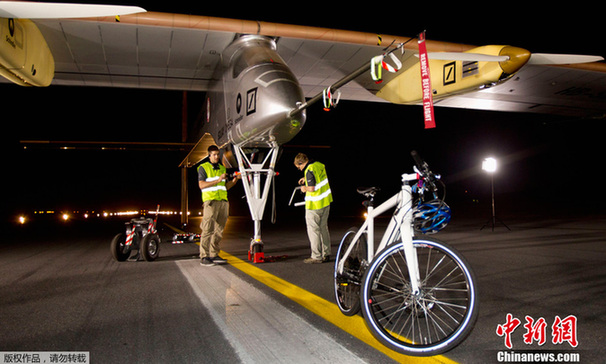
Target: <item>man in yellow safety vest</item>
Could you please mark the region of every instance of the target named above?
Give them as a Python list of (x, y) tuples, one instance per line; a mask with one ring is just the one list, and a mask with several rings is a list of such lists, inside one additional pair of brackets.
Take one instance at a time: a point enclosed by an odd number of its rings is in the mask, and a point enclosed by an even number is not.
[(208, 148), (209, 160), (198, 167), (198, 184), (202, 192), (203, 208), (203, 218), (200, 226), (202, 231), (200, 241), (200, 251), (201, 265), (206, 266), (212, 266), (216, 264), (223, 264), (227, 262), (219, 256), (220, 246), (224, 228), (229, 215), (229, 205), (227, 195), (227, 191), (237, 183), (238, 175), (228, 182), (226, 168), (219, 162), (220, 158), (220, 152), (218, 146), (212, 145)]
[(305, 216), (308, 236), (310, 241), (311, 251), (311, 257), (304, 260), (304, 263), (312, 264), (325, 262), (330, 259), (331, 248), (330, 237), (327, 221), (329, 216), (330, 206), (333, 200), (331, 191), (327, 176), (325, 165), (316, 161), (310, 161), (305, 154), (299, 153), (295, 158), (294, 163), (297, 169), (304, 172), (304, 177), (299, 180), (301, 187), (301, 191), (305, 193)]

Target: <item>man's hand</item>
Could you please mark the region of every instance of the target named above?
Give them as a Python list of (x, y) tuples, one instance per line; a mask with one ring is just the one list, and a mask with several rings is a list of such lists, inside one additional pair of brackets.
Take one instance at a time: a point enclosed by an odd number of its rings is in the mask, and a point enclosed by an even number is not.
[(315, 190), (315, 186), (301, 186), (301, 191), (304, 192), (314, 192)]

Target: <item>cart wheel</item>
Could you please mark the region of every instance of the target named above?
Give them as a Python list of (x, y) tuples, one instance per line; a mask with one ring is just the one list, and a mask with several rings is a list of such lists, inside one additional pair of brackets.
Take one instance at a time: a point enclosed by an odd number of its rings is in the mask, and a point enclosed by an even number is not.
[(144, 236), (141, 242), (140, 251), (141, 255), (145, 261), (154, 261), (158, 257), (159, 253), (159, 249), (160, 239), (157, 234), (148, 234)]
[(124, 233), (118, 233), (112, 240), (110, 247), (111, 253), (115, 260), (121, 262), (127, 260), (129, 257), (131, 252), (130, 247), (125, 245), (126, 238)]

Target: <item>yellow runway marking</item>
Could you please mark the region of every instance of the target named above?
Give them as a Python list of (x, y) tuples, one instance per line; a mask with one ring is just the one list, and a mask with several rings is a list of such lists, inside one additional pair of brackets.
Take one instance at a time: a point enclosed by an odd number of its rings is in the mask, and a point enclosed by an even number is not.
[[(299, 287), (285, 280), (271, 274), (222, 250), (222, 256), (231, 265), (246, 274), (299, 304), (310, 311), (355, 337), (395, 360), (401, 363), (431, 363), (456, 364), (458, 363), (442, 355), (427, 357), (416, 357), (404, 355), (390, 349), (385, 346), (372, 336), (365, 324), (363, 317), (357, 315), (349, 317), (342, 314), (337, 305)], [(171, 228), (177, 231), (177, 229), (171, 226)], [(199, 245), (199, 241), (195, 244)]]
[(229, 264), (262, 283), (301, 305), (310, 311), (319, 316), (355, 337), (368, 344), (397, 361), (401, 363), (435, 363), (454, 364), (455, 362), (441, 355), (430, 357), (417, 357), (405, 356), (386, 347), (372, 336), (365, 324), (363, 317), (357, 315), (350, 317), (343, 315), (335, 303), (330, 302), (299, 287), (271, 274), (228, 253), (222, 251), (222, 257), (227, 260)]

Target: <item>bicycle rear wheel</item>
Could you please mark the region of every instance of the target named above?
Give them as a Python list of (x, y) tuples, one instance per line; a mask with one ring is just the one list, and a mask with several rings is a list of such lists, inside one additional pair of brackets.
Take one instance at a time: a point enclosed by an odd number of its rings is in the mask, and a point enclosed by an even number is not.
[(350, 228), (343, 237), (339, 246), (335, 261), (334, 278), (334, 291), (337, 304), (342, 313), (348, 316), (352, 316), (358, 313), (360, 308), (360, 288), (363, 272), (365, 266), (367, 250), (367, 242), (366, 233), (363, 233), (355, 243), (356, 244), (349, 255), (344, 262), (343, 274), (337, 274), (338, 267), (355, 236), (358, 230), (357, 228)]
[(414, 294), (411, 290), (409, 274), (402, 244), (394, 244), (383, 250), (369, 266), (362, 284), (361, 306), (367, 325), (374, 336), (385, 345), (401, 353), (418, 356), (436, 355), (448, 351), (464, 340), (473, 327), (478, 314), (477, 287), (475, 277), (467, 262), (457, 251), (445, 244), (434, 239), (425, 238), (412, 241), (418, 257), (420, 276), (420, 293)]

